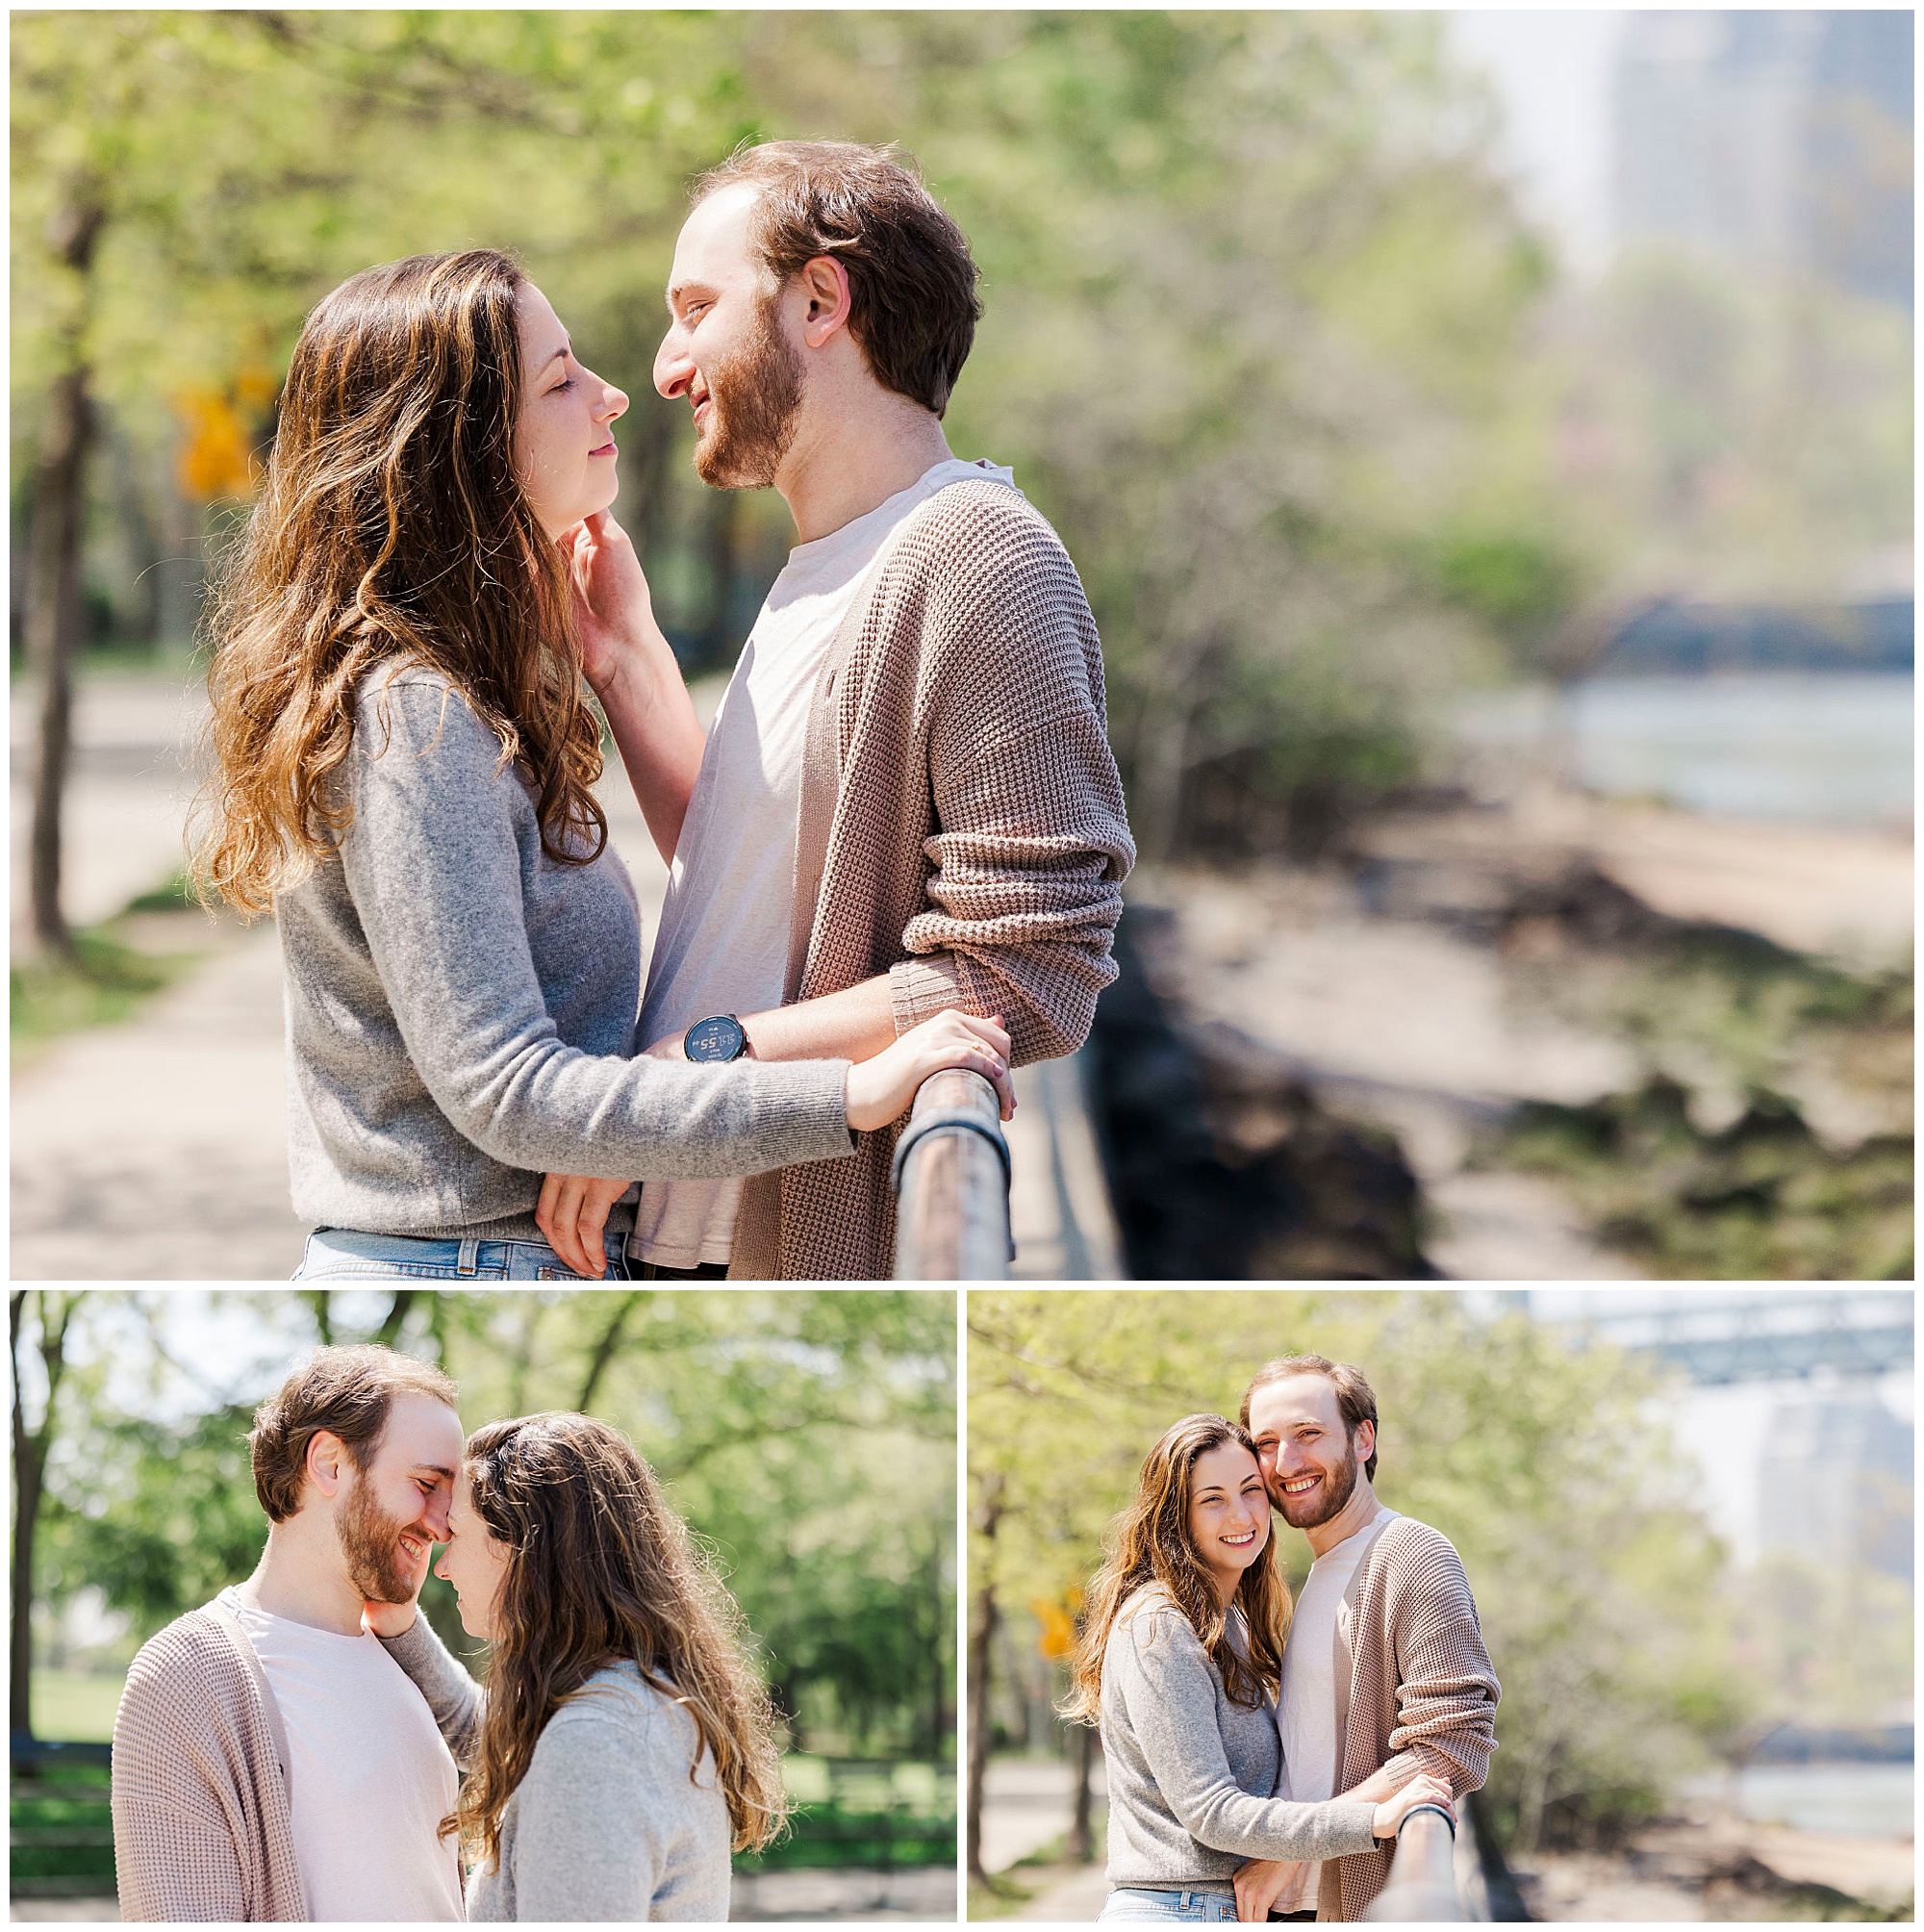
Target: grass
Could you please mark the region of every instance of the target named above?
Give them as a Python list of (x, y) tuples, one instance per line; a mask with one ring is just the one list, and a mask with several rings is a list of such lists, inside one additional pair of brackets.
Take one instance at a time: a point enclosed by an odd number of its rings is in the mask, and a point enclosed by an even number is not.
[[(1688, 931), (1650, 957), (1603, 956), (1537, 970), (1520, 984), (1527, 1002), (1623, 1040), (1641, 1066), (1633, 1085), (1582, 1106), (1531, 1103), (1517, 1109), (1487, 1163), (1541, 1173), (1557, 1181), (1602, 1241), (1659, 1279), (1909, 1279), (1913, 1262), (1912, 994), (1909, 969), (1861, 974), (1729, 934)], [(1843, 1097), (1856, 1130), (1845, 1145), (1818, 1131)]]
[[(28, 1782), (13, 1781), (10, 1797), (10, 1881), (15, 1896), (111, 1896), (114, 1891), (108, 1770), (102, 1764), (43, 1765)], [(32, 1673), (32, 1714), (37, 1737), (65, 1741), (93, 1742), (111, 1740), (113, 1721), (124, 1681), (124, 1675), (91, 1676), (77, 1672), (41, 1669)]]
[(34, 1731), (38, 1738), (66, 1741), (111, 1741), (114, 1716), (124, 1684), (124, 1673), (102, 1675), (37, 1668), (32, 1675), (32, 1711)]
[(1061, 1834), (1046, 1843), (1003, 1871), (989, 1876), (986, 1882), (970, 1881), (966, 1917), (972, 1921), (1008, 1918), (1054, 1884), (1101, 1868), (1105, 1858), (1106, 1818), (1099, 1806), (1096, 1826), (1096, 1841), (1091, 1864), (1086, 1866), (1070, 1860), (1068, 1833)]
[[(130, 943), (127, 916), (186, 913), (185, 881), (177, 877), (135, 899), (121, 915), (93, 926), (74, 928), (71, 957), (47, 953), (23, 957), (10, 969), (10, 1040), (13, 1064), (54, 1040), (76, 1030), (124, 1022), (206, 956), (206, 946), (154, 950)], [(192, 931), (199, 937), (205, 930), (196, 921)]]

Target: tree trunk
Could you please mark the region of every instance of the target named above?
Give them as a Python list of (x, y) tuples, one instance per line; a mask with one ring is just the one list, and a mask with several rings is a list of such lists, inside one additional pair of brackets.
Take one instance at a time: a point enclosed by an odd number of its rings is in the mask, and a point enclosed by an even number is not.
[(71, 956), (74, 943), (62, 907), (62, 812), (70, 760), (73, 660), (79, 648), (82, 622), (81, 561), (87, 462), (95, 428), (85, 332), (89, 315), (90, 271), (104, 212), (93, 194), (81, 191), (62, 210), (49, 236), (58, 259), (78, 280), (77, 299), (65, 330), (64, 371), (53, 382), (49, 416), (37, 468), (30, 532), (23, 644), (28, 674), (38, 682), (39, 709), (30, 844), (30, 898), (34, 937), (46, 950)]
[(1094, 1847), (1092, 1818), (1092, 1787), (1097, 1733), (1095, 1726), (1084, 1723), (1077, 1725), (1076, 1767), (1074, 1817), (1071, 1839), (1071, 1857), (1077, 1864), (1088, 1864), (1094, 1861)]
[(33, 1651), (32, 1616), (35, 1598), (34, 1545), (48, 1450), (52, 1437), (58, 1388), (63, 1371), (65, 1332), (74, 1305), (71, 1296), (49, 1303), (48, 1291), (38, 1291), (38, 1341), (47, 1385), (44, 1410), (38, 1429), (30, 1433), (26, 1426), (20, 1373), (20, 1335), (30, 1291), (14, 1290), (10, 1301), (10, 1357), (13, 1379), (12, 1418), (15, 1503), (10, 1661), (10, 1730), (33, 1736), (31, 1697)]
[(30, 538), (25, 644), (26, 668), (38, 684), (39, 710), (30, 845), (31, 907), (35, 939), (46, 950), (70, 954), (74, 944), (62, 908), (62, 811), (70, 760), (73, 660), (79, 649), (81, 623), (80, 565), (86, 462), (94, 428), (89, 371), (84, 364), (55, 381), (50, 419), (37, 476)]
[(634, 1290), (618, 1299), (612, 1318), (593, 1351), (576, 1405), (578, 1411), (586, 1413), (590, 1411), (601, 1381), (620, 1344), (624, 1328), (629, 1316), (651, 1291)]
[[(981, 1862), (981, 1816), (990, 1741), (990, 1656), (1000, 1618), (994, 1585), (985, 1581), (975, 1592), (968, 1638), (968, 1767), (966, 1800), (966, 1870), (968, 1878), (978, 1883), (987, 1882)], [(1001, 1512), (999, 1493), (986, 1502), (979, 1529), (984, 1542), (993, 1545)]]
[(388, 1313), (369, 1338), (380, 1346), (393, 1346), (412, 1305), (419, 1291), (409, 1289), (394, 1289)]

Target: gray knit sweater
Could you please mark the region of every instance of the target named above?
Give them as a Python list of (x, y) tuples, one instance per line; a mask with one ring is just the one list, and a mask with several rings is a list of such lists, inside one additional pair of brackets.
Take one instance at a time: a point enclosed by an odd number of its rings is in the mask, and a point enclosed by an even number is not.
[(703, 1066), (633, 1057), (641, 972), (640, 920), (629, 877), (612, 849), (586, 865), (561, 866), (543, 852), (532, 786), (447, 680), (418, 666), (386, 666), (362, 680), (351, 750), (336, 779), (354, 815), (339, 855), (276, 902), (286, 965), (292, 1191), (295, 1213), (314, 1225), (405, 1235), (540, 1237), (532, 1213), (544, 1171), (636, 1179), (742, 1175), (849, 1154), (843, 1060)]
[[(698, 1731), (689, 1712), (646, 1684), (633, 1662), (600, 1670), (549, 1719), (540, 1736), (528, 1771), (509, 1799), (502, 1818), (498, 1861), (470, 1872), (467, 1900), (470, 1921), (629, 1922), (656, 1920), (726, 1921), (729, 1903), (731, 1821), (711, 1756), (703, 1745), (697, 1767)], [(485, 1694), (419, 1614), (408, 1633), (383, 1643), (424, 1694), (459, 1767), (469, 1769), (478, 1744)]]
[(1117, 1888), (1230, 1890), (1235, 1871), (1249, 1859), (1324, 1859), (1372, 1850), (1374, 1806), (1366, 1802), (1300, 1802), (1273, 1799), (1281, 1763), (1274, 1702), (1267, 1697), (1253, 1709), (1234, 1704), (1194, 1629), (1165, 1591), (1153, 1587), (1134, 1593), (1117, 1616), (1102, 1660), (1101, 1731), (1107, 1769), (1109, 1822), (1107, 1876)]

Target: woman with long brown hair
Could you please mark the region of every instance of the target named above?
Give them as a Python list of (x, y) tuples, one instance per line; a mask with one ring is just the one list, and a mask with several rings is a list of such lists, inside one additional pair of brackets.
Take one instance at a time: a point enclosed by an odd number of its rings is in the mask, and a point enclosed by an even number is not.
[(607, 513), (618, 487), (613, 427), (628, 398), (581, 364), (547, 300), (502, 253), (416, 256), (353, 276), (314, 309), (292, 355), (263, 492), (213, 611), (211, 822), (196, 856), (200, 884), (248, 916), (272, 911), (285, 948), (291, 1077), (290, 1147), (295, 1211), (316, 1228), (301, 1274), (546, 1278), (620, 1272), (629, 1209), (611, 1217), (604, 1258), (541, 1218), (543, 1173), (633, 1179), (742, 1176), (851, 1152), (851, 1133), (895, 1120), (929, 1071), (969, 1065), (1007, 1090), (1008, 1035), (996, 1023), (946, 1012), (868, 1059), (702, 1065), (636, 1055), (642, 940), (633, 891), (591, 788), (601, 772), (600, 724), (591, 699), (622, 682), (624, 715), (649, 719), (653, 736), (628, 774), (659, 849), (671, 858), (703, 738), (630, 545)]
[(449, 1516), (450, 1539), (436, 1567), (456, 1589), (464, 1629), (493, 1645), (485, 1690), (444, 1647), (414, 1604), (366, 1604), (366, 1622), (422, 1691), (466, 1780), (443, 1834), (458, 1831), (472, 1864), (466, 1901), (469, 1919), (555, 1921), (726, 1920), (731, 1848), (761, 1849), (779, 1833), (787, 1812), (768, 1695), (745, 1650), (739, 1611), (632, 1445), (611, 1426), (580, 1413), (551, 1412), (491, 1423), (469, 1436)]
[(1421, 1775), (1380, 1803), (1353, 1796), (1309, 1803), (1273, 1798), (1281, 1766), (1276, 1708), (1291, 1602), (1274, 1556), (1270, 1505), (1252, 1438), (1237, 1423), (1198, 1413), (1175, 1423), (1150, 1451), (1141, 1467), (1135, 1501), (1117, 1517), (1106, 1556), (1089, 1589), (1065, 1716), (1100, 1727), (1108, 1776), (1110, 1896), (1101, 1919), (1214, 1922), (1238, 1919), (1233, 1874), (1247, 1861), (1321, 1859), (1367, 1852), (1419, 1804), (1451, 1805), (1448, 1787)]

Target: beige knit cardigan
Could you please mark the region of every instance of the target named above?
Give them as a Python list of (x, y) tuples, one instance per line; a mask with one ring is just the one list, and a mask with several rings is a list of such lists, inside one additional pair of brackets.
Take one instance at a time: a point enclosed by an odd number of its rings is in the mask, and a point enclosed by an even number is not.
[[(1347, 1683), (1338, 1675), (1339, 1792), (1350, 1790), (1380, 1767), (1390, 1769), (1399, 1788), (1423, 1771), (1447, 1780), (1455, 1795), (1481, 1788), (1495, 1744), (1494, 1715), (1502, 1691), (1481, 1635), (1476, 1607), (1459, 1556), (1442, 1533), (1411, 1518), (1398, 1517), (1377, 1535), (1350, 1582), (1340, 1614), (1347, 1622), (1353, 1662)], [(1387, 1881), (1392, 1854), (1384, 1849), (1323, 1863), (1317, 1907), (1319, 1919), (1359, 1920)]]
[(291, 1762), (280, 1714), (252, 1643), (224, 1601), (218, 1599), (164, 1628), (139, 1650), (131, 1668), (114, 1726), (111, 1796), (120, 1918), (130, 1921), (304, 1921), (310, 1918), (295, 1852), (287, 1767)]
[[(1134, 852), (1106, 732), (1101, 643), (1077, 574), (1051, 526), (1017, 493), (1001, 483), (966, 481), (941, 490), (907, 520), (830, 647), (813, 695), (805, 749), (786, 1001), (808, 1000), (889, 974), (898, 1033), (946, 1007), (1005, 1017), (1017, 1063), (1071, 1054), (1088, 1035), (1099, 991), (1116, 977), (1110, 946)], [(860, 1135), (855, 1154), (751, 1178), (745, 1184), (729, 1274), (749, 1279), (879, 1279), (892, 1273), (895, 1211), (889, 1173), (899, 1126)]]

